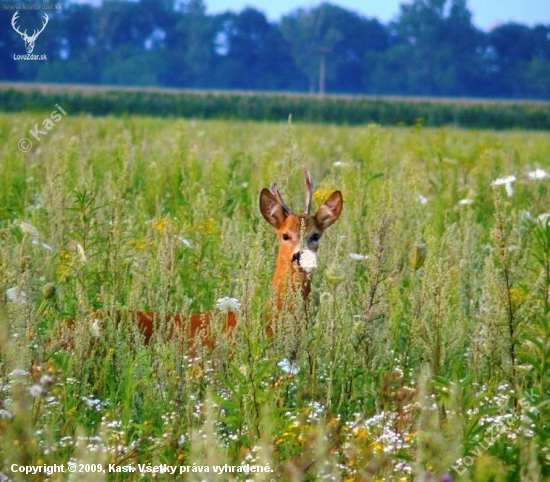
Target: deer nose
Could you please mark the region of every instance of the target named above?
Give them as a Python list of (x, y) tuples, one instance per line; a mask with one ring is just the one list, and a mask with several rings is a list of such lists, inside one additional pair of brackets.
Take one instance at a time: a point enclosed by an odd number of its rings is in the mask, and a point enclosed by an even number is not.
[(299, 264), (300, 262), (300, 260), (301, 252), (299, 251), (295, 253), (294, 254), (292, 258), (292, 262), (295, 263)]

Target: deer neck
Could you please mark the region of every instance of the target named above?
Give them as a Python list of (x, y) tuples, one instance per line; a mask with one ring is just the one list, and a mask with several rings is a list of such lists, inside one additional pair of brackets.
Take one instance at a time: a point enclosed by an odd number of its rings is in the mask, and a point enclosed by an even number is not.
[(293, 311), (292, 301), (293, 295), (299, 292), (304, 302), (308, 297), (311, 290), (311, 275), (302, 270), (298, 270), (295, 266), (284, 257), (280, 255), (278, 255), (276, 268), (271, 285), (275, 288), (277, 310), (281, 311), (285, 305), (286, 301), (289, 310)]

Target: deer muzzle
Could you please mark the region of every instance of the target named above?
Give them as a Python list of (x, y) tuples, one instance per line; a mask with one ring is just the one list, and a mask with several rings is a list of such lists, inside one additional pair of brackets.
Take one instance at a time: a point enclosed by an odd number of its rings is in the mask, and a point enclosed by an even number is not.
[(292, 262), (297, 265), (298, 268), (309, 273), (316, 269), (318, 264), (317, 261), (317, 257), (316, 253), (309, 249), (305, 249), (299, 251), (294, 254), (292, 258)]

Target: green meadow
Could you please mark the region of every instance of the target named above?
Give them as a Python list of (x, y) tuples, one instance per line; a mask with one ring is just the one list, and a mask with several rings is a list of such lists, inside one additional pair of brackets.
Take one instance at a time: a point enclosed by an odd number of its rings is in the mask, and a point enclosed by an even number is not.
[[(74, 464), (86, 474), (53, 473), (49, 480), (153, 480), (152, 468), (175, 467), (180, 480), (538, 481), (550, 478), (550, 137), (547, 132), (520, 130), (497, 131), (422, 127), (339, 126), (301, 123), (74, 116), (67, 113), (38, 141), (28, 133), (50, 113), (0, 113), (0, 476), (15, 480), (44, 480), (44, 474), (24, 475), (18, 468)], [(288, 204), (300, 211), (305, 203), (302, 168), (308, 166), (315, 181), (314, 210), (337, 188), (345, 198), (342, 216), (322, 237), (307, 317), (283, 314), (273, 336), (267, 337), (265, 308), (273, 295), (270, 285), (278, 249), (276, 234), (259, 213), (259, 191), (275, 181)], [(171, 337), (162, 325), (148, 346), (132, 322), (114, 323), (110, 312), (134, 310), (189, 314), (216, 310), (216, 301), (227, 296), (240, 302), (238, 329), (229, 340), (218, 325), (217, 345), (190, 356), (185, 338)], [(17, 145), (24, 136), (33, 143), (26, 154)], [(212, 323), (219, 325), (223, 312)]]

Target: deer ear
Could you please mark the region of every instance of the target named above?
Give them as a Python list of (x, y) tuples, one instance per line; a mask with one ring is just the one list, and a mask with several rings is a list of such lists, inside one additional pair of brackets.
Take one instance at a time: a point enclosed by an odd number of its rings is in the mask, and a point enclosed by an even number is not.
[(343, 205), (343, 199), (340, 191), (334, 191), (331, 195), (319, 208), (315, 214), (314, 219), (321, 230), (324, 230), (336, 222), (341, 213)]
[(260, 210), (265, 220), (276, 229), (280, 228), (286, 219), (287, 215), (283, 207), (275, 195), (267, 189), (264, 188), (261, 192), (259, 201), (260, 205)]

